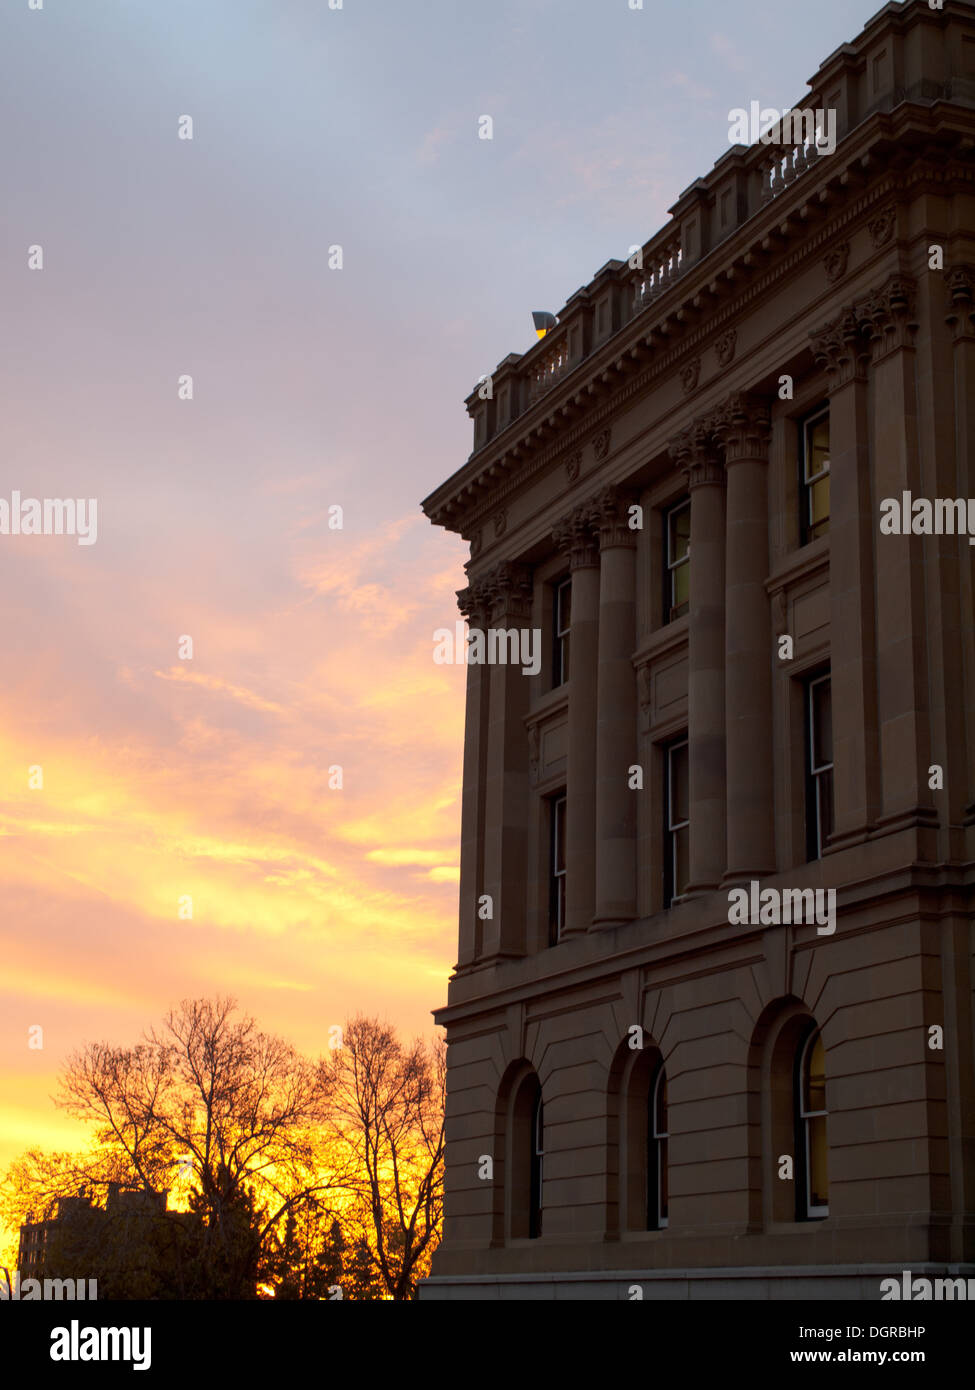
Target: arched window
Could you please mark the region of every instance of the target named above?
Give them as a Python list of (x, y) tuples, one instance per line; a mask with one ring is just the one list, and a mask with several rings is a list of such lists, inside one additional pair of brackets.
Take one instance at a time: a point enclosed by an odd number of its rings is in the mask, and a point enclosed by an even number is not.
[(543, 1177), (543, 1156), (544, 1152), (543, 1133), (543, 1100), (539, 1089), (532, 1114), (531, 1132), (529, 1218), (529, 1237), (534, 1238), (541, 1236)]
[(647, 1113), (647, 1230), (664, 1229), (668, 1224), (668, 1166), (667, 1159), (668, 1133), (666, 1073), (662, 1063), (658, 1068), (649, 1091)]
[(807, 1034), (798, 1054), (796, 1072), (796, 1178), (797, 1218), (806, 1220), (823, 1218), (829, 1215), (828, 1194), (828, 1172), (827, 1117), (825, 1087), (825, 1052), (820, 1031), (815, 1026)]
[(503, 1226), (505, 1239), (537, 1238), (541, 1233), (543, 1188), (543, 1106), (539, 1078), (526, 1061), (517, 1068), (510, 1082), (510, 1099), (506, 1101), (502, 1093), (501, 1103), (507, 1117), (504, 1143), (505, 1163), (505, 1204), (507, 1215)]

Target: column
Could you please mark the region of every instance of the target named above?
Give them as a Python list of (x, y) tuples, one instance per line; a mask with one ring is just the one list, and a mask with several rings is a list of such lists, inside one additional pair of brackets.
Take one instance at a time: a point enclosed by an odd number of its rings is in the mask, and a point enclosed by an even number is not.
[(765, 585), (769, 569), (768, 500), (767, 472), (770, 430), (768, 407), (744, 395), (734, 396), (719, 413), (717, 435), (724, 447), (727, 485), (725, 660), (727, 815), (727, 860), (725, 883), (763, 877), (775, 870), (772, 725), (772, 648), (769, 600)]
[(725, 474), (715, 447), (712, 420), (704, 419), (682, 434), (671, 451), (684, 471), (691, 498), (689, 630), (688, 657), (689, 790), (690, 798), (690, 880), (688, 894), (712, 890), (720, 884), (726, 865), (726, 751), (725, 722)]
[[(975, 478), (975, 267), (962, 265), (947, 271), (948, 305), (947, 322), (953, 333), (954, 363), (955, 482), (952, 496), (969, 498)], [(964, 691), (975, 691), (975, 626), (970, 619), (975, 610), (975, 547), (962, 543), (959, 590), (960, 612), (970, 617), (961, 623), (961, 647)], [(975, 731), (969, 719), (964, 725), (966, 754), (964, 789), (960, 802), (965, 826), (975, 826)], [(954, 797), (952, 797), (952, 816), (956, 814)]]
[[(880, 735), (881, 797), (879, 825), (891, 830), (937, 824), (937, 815), (927, 783), (930, 755), (923, 573), (925, 537), (876, 534), (876, 569), (877, 707)], [(879, 526), (879, 504), (885, 498), (900, 498), (905, 490), (923, 496), (918, 458), (914, 336), (914, 283), (898, 275), (857, 305), (857, 316), (870, 340), (873, 368), (872, 463), (876, 504), (873, 525)]]
[(629, 528), (629, 508), (636, 499), (624, 489), (608, 488), (597, 496), (594, 507), (600, 546), (596, 745), (595, 927), (606, 927), (633, 920), (636, 915), (636, 834), (638, 790), (629, 786), (629, 770), (637, 761), (637, 711), (636, 674), (631, 663), (635, 644), (636, 530)]
[[(483, 923), (478, 916), (478, 899), (482, 891), (484, 836), (485, 829), (484, 802), (489, 710), (489, 668), (485, 663), (467, 665), (467, 682), (463, 768), (459, 903), (459, 946), (457, 968), (461, 970), (471, 965), (483, 952)], [(486, 629), (489, 613), (489, 589), (483, 578), (457, 594), (458, 606), (471, 629)]]
[[(529, 801), (527, 737), (524, 722), (529, 703), (529, 677), (523, 674), (520, 664), (496, 663), (488, 666), (488, 735), (486, 760), (483, 894), (491, 897), (491, 917), (478, 917), (484, 960), (523, 955), (526, 949), (527, 882), (526, 877)], [(526, 628), (531, 623), (532, 577), (528, 566), (505, 561), (489, 574), (490, 622), (493, 628)]]
[(875, 818), (879, 797), (877, 728), (873, 553), (875, 521), (870, 492), (867, 389), (864, 348), (852, 308), (811, 336), (814, 356), (827, 375), (830, 410), (830, 642), (833, 736), (834, 831), (830, 847), (841, 848), (866, 839)]
[(596, 823), (595, 804), (599, 586), (599, 557), (590, 502), (572, 512), (552, 533), (557, 547), (569, 556), (572, 585), (571, 596), (566, 821), (566, 923), (563, 937), (588, 931), (593, 921), (595, 902), (595, 851)]

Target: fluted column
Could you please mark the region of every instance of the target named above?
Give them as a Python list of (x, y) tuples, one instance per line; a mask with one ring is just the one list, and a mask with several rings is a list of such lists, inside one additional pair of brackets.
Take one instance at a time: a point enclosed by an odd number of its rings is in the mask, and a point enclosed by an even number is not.
[(770, 431), (768, 407), (743, 395), (736, 395), (720, 410), (716, 431), (724, 449), (727, 482), (725, 662), (727, 813), (727, 851), (726, 882), (756, 878), (775, 871), (773, 784), (771, 621), (766, 583), (769, 567), (767, 467)]
[(700, 421), (679, 437), (671, 452), (684, 472), (691, 497), (688, 710), (690, 826), (690, 878), (687, 893), (708, 891), (719, 885), (726, 867), (725, 617), (725, 473), (716, 450), (711, 420)]
[(834, 820), (831, 847), (840, 848), (866, 839), (876, 815), (879, 797), (878, 745), (876, 737), (877, 701), (873, 565), (875, 520), (870, 492), (868, 403), (864, 348), (854, 311), (850, 309), (811, 336), (814, 356), (827, 376), (830, 411), (830, 607)]
[[(487, 758), (489, 706), (489, 667), (482, 663), (468, 664), (463, 769), (459, 900), (459, 937), (458, 970), (468, 967), (483, 953), (483, 923), (478, 916), (478, 904), (483, 878), (485, 769)], [(489, 616), (489, 587), (482, 579), (457, 593), (458, 607), (472, 629), (485, 629)]]
[[(923, 552), (925, 541), (908, 535), (877, 535), (876, 550), (878, 709), (880, 736), (881, 798), (879, 825), (891, 830), (936, 823), (937, 818), (927, 777), (930, 755), (929, 705), (926, 670)], [(872, 427), (874, 486), (876, 502), (889, 497), (900, 499), (904, 490), (923, 495), (918, 458), (914, 333), (914, 283), (898, 275), (857, 306), (857, 314), (871, 343), (874, 382)]]
[(566, 817), (566, 920), (563, 937), (587, 931), (593, 922), (595, 902), (595, 835), (596, 729), (599, 603), (599, 547), (594, 533), (591, 504), (585, 504), (567, 517), (553, 532), (555, 543), (569, 558), (572, 583), (571, 602)]
[[(491, 917), (479, 917), (483, 959), (523, 955), (526, 948), (526, 852), (529, 808), (528, 755), (524, 720), (529, 708), (529, 676), (523, 674), (520, 664), (495, 664), (489, 666), (488, 743), (486, 759), (483, 894), (491, 896)], [(489, 575), (490, 625), (496, 628), (528, 628), (531, 623), (532, 579), (529, 567), (505, 561)]]
[(628, 771), (637, 762), (637, 715), (636, 676), (632, 663), (635, 640), (635, 545), (638, 532), (629, 527), (629, 507), (635, 499), (623, 489), (607, 488), (595, 498), (594, 511), (600, 546), (596, 750), (596, 852), (594, 926), (603, 927), (623, 923), (636, 917), (636, 820), (638, 791), (630, 788)]

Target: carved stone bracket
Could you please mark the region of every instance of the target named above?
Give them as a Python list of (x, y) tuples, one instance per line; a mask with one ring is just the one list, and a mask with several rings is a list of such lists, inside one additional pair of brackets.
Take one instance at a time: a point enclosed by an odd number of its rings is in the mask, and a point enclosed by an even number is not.
[(975, 337), (975, 268), (967, 265), (958, 265), (947, 270), (945, 276), (947, 297), (946, 312), (946, 320), (956, 339)]

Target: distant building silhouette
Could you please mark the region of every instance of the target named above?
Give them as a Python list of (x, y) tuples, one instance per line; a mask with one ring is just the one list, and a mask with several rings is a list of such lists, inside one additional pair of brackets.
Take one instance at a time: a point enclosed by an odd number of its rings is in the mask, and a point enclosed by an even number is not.
[(169, 1285), (168, 1297), (177, 1279), (176, 1264), (193, 1253), (192, 1241), (202, 1227), (195, 1214), (168, 1211), (168, 1193), (123, 1189), (119, 1183), (110, 1183), (104, 1208), (99, 1206), (82, 1189), (76, 1196), (57, 1200), (52, 1213), (36, 1221), (30, 1219), (20, 1227), (18, 1266), (21, 1284), (28, 1279), (98, 1279), (100, 1297), (156, 1297), (156, 1284)]
[[(975, 15), (972, 1), (890, 3), (820, 66), (803, 107), (834, 111), (838, 145), (831, 155), (791, 128), (788, 143), (732, 147), (678, 198), (667, 225), (626, 261), (611, 260), (567, 301), (554, 328), (522, 355), (509, 354), (469, 397), (474, 453), (422, 506), (431, 521), (469, 540), (468, 586), (458, 596), (471, 630), (539, 630), (546, 658), (537, 676), (498, 658), (468, 665), (458, 961), (439, 1020), (448, 1039), (446, 1233), (420, 1297), (686, 1297), (879, 1298), (881, 1277), (975, 1275), (975, 1049), (972, 1012), (975, 845), (975, 546), (958, 530), (975, 484)], [(909, 535), (882, 528), (882, 503), (893, 498), (920, 522)]]

